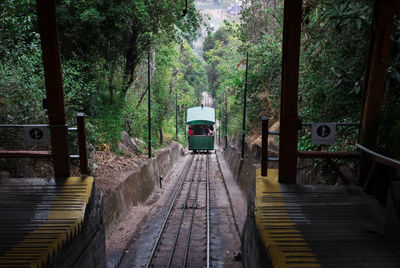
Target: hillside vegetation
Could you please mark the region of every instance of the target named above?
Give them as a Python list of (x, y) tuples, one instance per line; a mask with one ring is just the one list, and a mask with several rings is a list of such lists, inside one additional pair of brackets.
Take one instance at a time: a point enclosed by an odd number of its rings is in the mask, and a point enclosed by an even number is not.
[[(201, 59), (193, 53), (191, 45), (203, 20), (191, 2), (184, 15), (185, 1), (166, 0), (162, 1), (128, 0), (114, 1), (97, 0), (93, 1), (57, 1), (57, 13), (67, 119), (70, 125), (75, 125), (74, 119), (77, 112), (84, 112), (87, 117), (89, 141), (97, 147), (105, 144), (117, 151), (122, 129), (132, 135), (147, 141), (147, 59), (150, 54), (151, 72), (152, 110), (152, 141), (156, 148), (162, 144), (164, 136), (170, 137), (175, 136), (175, 101), (177, 96), (180, 132), (183, 136), (183, 115), (186, 108), (197, 104), (200, 94), (207, 86), (207, 78)], [(47, 123), (46, 113), (42, 108), (42, 100), (45, 96), (45, 90), (35, 1), (23, 0), (13, 1), (8, 0), (0, 2), (0, 94), (0, 123)]]
[[(152, 103), (152, 141), (156, 148), (175, 136), (175, 101), (177, 96), (179, 141), (184, 143), (184, 112), (187, 108), (198, 104), (201, 91), (208, 90), (216, 101), (217, 115), (228, 114), (228, 134), (235, 137), (241, 133), (245, 64), (247, 51), (249, 56), (247, 135), (260, 135), (261, 116), (268, 116), (273, 124), (279, 121), (283, 0), (242, 0), (243, 9), (237, 21), (226, 21), (224, 26), (212, 33), (210, 26), (203, 47), (202, 58), (193, 53), (192, 42), (198, 38), (203, 19), (191, 0), (185, 11), (185, 1), (165, 0), (161, 1), (129, 0), (110, 1), (102, 0), (87, 1), (57, 1), (57, 14), (67, 116), (70, 125), (75, 125), (74, 117), (77, 112), (83, 112), (87, 115), (89, 141), (99, 149), (103, 144), (117, 152), (122, 130), (143, 140), (147, 141), (147, 62), (150, 55)], [(361, 103), (366, 66), (373, 1), (367, 0), (303, 0), (299, 96), (299, 114), (303, 122), (359, 122)], [(45, 112), (41, 107), (45, 92), (35, 2), (28, 0), (0, 1), (0, 123), (43, 123), (47, 121)], [(395, 20), (392, 37), (391, 58), (385, 92), (385, 103), (377, 149), (389, 155), (400, 156), (400, 89), (400, 22)], [(358, 136), (356, 129), (339, 129), (338, 143), (325, 149), (330, 150), (350, 150)], [(315, 149), (310, 143), (309, 135), (300, 138), (299, 149)], [(302, 134), (310, 134), (307, 129)]]
[[(316, 1), (312, 0), (304, 0), (303, 5), (299, 82), (299, 115), (303, 122), (360, 122), (362, 95), (365, 84), (365, 80), (373, 5), (373, 1), (365, 0), (361, 1), (329, 0)], [(228, 22), (214, 33), (209, 33), (204, 44), (204, 58), (208, 64), (206, 68), (209, 80), (209, 88), (223, 112), (228, 114), (228, 134), (233, 135), (240, 135), (242, 126), (242, 114), (246, 53), (249, 55), (247, 135), (260, 135), (261, 117), (267, 115), (277, 129), (278, 127), (280, 102), (283, 13), (283, 1), (261, 0), (244, 0), (242, 13), (238, 22)], [(400, 99), (399, 91), (400, 79), (399, 71), (400, 41), (400, 22), (395, 20), (392, 36), (391, 56), (387, 74), (384, 109), (380, 123), (381, 132), (375, 149), (392, 156), (400, 156), (399, 140)], [(355, 149), (354, 144), (358, 137), (357, 128), (339, 128), (337, 135), (337, 143), (324, 149), (334, 151)], [(322, 148), (310, 145), (310, 129), (302, 129), (299, 141), (299, 150), (319, 150)]]

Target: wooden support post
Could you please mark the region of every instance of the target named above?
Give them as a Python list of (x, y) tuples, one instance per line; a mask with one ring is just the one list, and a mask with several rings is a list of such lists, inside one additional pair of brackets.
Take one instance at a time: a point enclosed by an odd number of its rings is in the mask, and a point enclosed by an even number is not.
[(262, 117), (262, 144), (261, 163), (261, 175), (263, 176), (267, 176), (268, 174), (268, 139), (269, 135), (268, 118), (266, 117)]
[(82, 113), (78, 113), (76, 118), (77, 122), (78, 141), (79, 149), (79, 154), (80, 168), (81, 174), (85, 175), (89, 175), (88, 162), (87, 153), (86, 138), (85, 131), (84, 114)]
[(67, 177), (70, 175), (69, 164), (68, 141), (68, 128), (66, 124), (64, 105), (64, 97), (60, 58), (58, 40), (56, 19), (55, 6), (55, 0), (36, 0), (37, 5), (39, 28), (41, 40), (42, 55), (46, 89), (47, 103), (48, 105), (47, 110), (49, 119), (51, 146), (53, 158), (54, 173), (55, 177)]
[[(375, 0), (374, 11), (371, 26), (371, 36), (367, 69), (365, 81), (366, 85), (364, 89), (360, 131), (359, 138), (361, 144), (370, 148), (374, 148), (376, 139), (378, 134), (379, 124), (379, 119), (382, 108), (385, 82), (386, 78), (386, 70), (388, 62), (390, 45), (390, 40), (393, 24), (393, 18), (395, 13), (398, 9), (398, 4), (396, 0)], [(361, 156), (358, 183), (363, 185), (369, 176), (368, 171), (371, 166), (371, 162), (367, 157)]]
[(375, 2), (372, 26), (372, 31), (370, 44), (368, 64), (366, 76), (366, 83), (363, 102), (361, 121), (360, 139), (363, 145), (369, 146), (374, 145), (378, 129), (377, 125), (381, 111), (383, 98), (384, 86), (386, 78), (386, 70), (388, 62), (390, 45), (390, 40), (393, 24), (393, 18), (398, 5), (396, 0), (376, 0)]
[(290, 0), (285, 0), (284, 7), (284, 20), (283, 33), (282, 56), (282, 77), (280, 123), (279, 160), (279, 182), (296, 184), (297, 160), (297, 141), (298, 119), (297, 111), (298, 93), (299, 63), (300, 41), (301, 25), (302, 1)]

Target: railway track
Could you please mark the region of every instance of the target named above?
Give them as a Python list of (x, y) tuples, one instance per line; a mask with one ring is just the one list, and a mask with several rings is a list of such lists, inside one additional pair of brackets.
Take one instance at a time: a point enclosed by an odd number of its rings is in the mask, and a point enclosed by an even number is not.
[(149, 258), (146, 267), (210, 267), (210, 216), (209, 158), (209, 154), (201, 154), (192, 155), (192, 157), (182, 172), (180, 184), (174, 196), (169, 209), (153, 247)]

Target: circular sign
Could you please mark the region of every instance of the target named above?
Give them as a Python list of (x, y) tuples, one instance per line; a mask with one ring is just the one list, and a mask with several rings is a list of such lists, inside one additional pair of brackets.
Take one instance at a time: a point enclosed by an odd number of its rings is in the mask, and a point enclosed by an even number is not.
[(318, 127), (316, 131), (318, 135), (318, 136), (323, 137), (328, 137), (330, 135), (331, 131), (330, 127), (326, 125), (322, 125)]
[(37, 128), (32, 128), (29, 132), (29, 136), (34, 140), (39, 140), (43, 138), (44, 134), (42, 130)]

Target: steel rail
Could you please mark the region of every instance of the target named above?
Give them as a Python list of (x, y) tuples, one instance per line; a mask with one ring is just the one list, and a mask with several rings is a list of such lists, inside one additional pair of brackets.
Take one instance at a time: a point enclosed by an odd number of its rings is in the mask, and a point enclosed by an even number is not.
[[(188, 255), (190, 246), (191, 236), (193, 224), (195, 210), (197, 207), (197, 201), (199, 189), (200, 182), (201, 180), (201, 176), (202, 166), (200, 166), (200, 167), (197, 180), (196, 191), (192, 207), (192, 212), (190, 220), (189, 231), (188, 238), (186, 243), (186, 247), (185, 254), (182, 267), (186, 268)], [(208, 157), (206, 157), (206, 170), (207, 168), (207, 163)], [(202, 159), (204, 158), (203, 156)]]
[(156, 241), (153, 247), (151, 254), (145, 267), (149, 268), (155, 254), (155, 252), (158, 246), (163, 232), (165, 228), (170, 215), (174, 206), (176, 200), (178, 196), (182, 189), (183, 184), (186, 178), (192, 164), (193, 162), (194, 156), (194, 154), (188, 163), (185, 167), (182, 180), (181, 181), (179, 187), (176, 192), (173, 200), (171, 203), (170, 207), (166, 216), (163, 223)]
[[(177, 229), (174, 241), (172, 250), (170, 254), (170, 256), (167, 267), (170, 268), (171, 266), (175, 251), (181, 228), (185, 212), (185, 211), (187, 207), (187, 201), (188, 201), (191, 190), (191, 187), (193, 183), (198, 164), (199, 161), (197, 161), (194, 172), (193, 177), (190, 182), (189, 187), (183, 207), (178, 229)], [(201, 157), (201, 161), (202, 163), (202, 159)], [(201, 162), (200, 165), (201, 167)]]
[(206, 189), (207, 208), (206, 214), (207, 218), (207, 256), (206, 258), (207, 262), (207, 266), (205, 267), (209, 268), (210, 266), (210, 195), (209, 176), (209, 157), (207, 153), (206, 166), (206, 185), (207, 191)]

